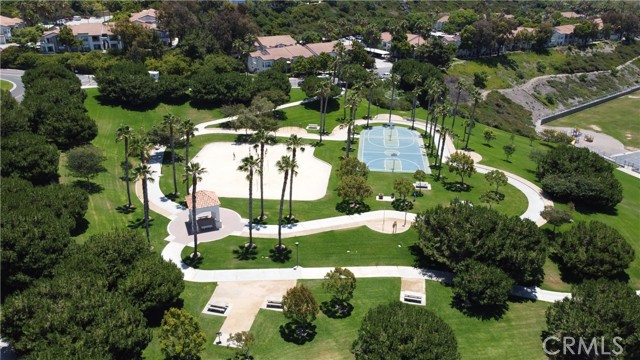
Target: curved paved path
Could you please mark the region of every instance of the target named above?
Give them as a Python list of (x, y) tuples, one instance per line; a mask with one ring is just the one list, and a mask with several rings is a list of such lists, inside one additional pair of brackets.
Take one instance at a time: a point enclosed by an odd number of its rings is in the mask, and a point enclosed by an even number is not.
[[(202, 270), (191, 268), (182, 262), (181, 253), (187, 245), (183, 242), (172, 241), (173, 235), (166, 238), (171, 241), (162, 251), (163, 258), (176, 264), (181, 268), (187, 281), (204, 282), (245, 281), (299, 279), (322, 279), (331, 268), (327, 267), (289, 269), (291, 268), (232, 270)], [(404, 220), (404, 212), (382, 210), (356, 215), (348, 215), (302, 222), (282, 229), (283, 236), (287, 237), (313, 234), (331, 230), (353, 228), (388, 219)], [(399, 277), (440, 281), (449, 281), (454, 277), (452, 273), (397, 266), (373, 266), (371, 267), (349, 267), (357, 277)], [(162, 158), (164, 154), (164, 148), (160, 147), (153, 150), (150, 165), (154, 173), (155, 182), (149, 184), (150, 209), (174, 220), (185, 208), (167, 199), (160, 190), (159, 178), (162, 174)], [(528, 200), (529, 206), (521, 217), (530, 219), (540, 225), (545, 223), (539, 214), (546, 204), (553, 204), (544, 198), (540, 189), (530, 182), (516, 175), (505, 172), (511, 184), (523, 192)], [(534, 287), (515, 286), (513, 291), (514, 295), (545, 301), (556, 301), (571, 294), (547, 291)], [(198, 135), (218, 133), (236, 133), (235, 131), (217, 128), (205, 128), (208, 126), (233, 120), (233, 117), (200, 124)], [(255, 226), (254, 236), (261, 238), (277, 238), (277, 225)], [(327, 140), (346, 141), (346, 130), (336, 127), (333, 133), (323, 138)], [(456, 150), (451, 139), (447, 138), (444, 155), (445, 159)], [(494, 169), (485, 165), (477, 164), (478, 173), (485, 173)], [(389, 120), (383, 116), (371, 120), (372, 123), (385, 123)], [(248, 228), (246, 224), (242, 231), (234, 234), (248, 237)], [(394, 123), (410, 124), (409, 121), (393, 117)], [(407, 213), (407, 221), (414, 222), (416, 214)], [(318, 134), (302, 134), (304, 138), (316, 139)], [(281, 130), (276, 136), (289, 136), (291, 132)], [(136, 193), (141, 197), (139, 182), (136, 187)], [(365, 124), (367, 120), (358, 120), (357, 124)], [(301, 102), (283, 105), (295, 106)], [(243, 223), (249, 223), (244, 218)], [(295, 131), (300, 135), (300, 131)]]

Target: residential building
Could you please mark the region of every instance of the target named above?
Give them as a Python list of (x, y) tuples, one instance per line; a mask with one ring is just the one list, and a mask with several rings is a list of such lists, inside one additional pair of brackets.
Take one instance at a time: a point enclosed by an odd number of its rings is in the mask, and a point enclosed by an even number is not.
[(574, 12), (560, 12), (561, 16), (565, 18), (579, 18), (577, 19), (585, 18), (585, 16), (580, 14), (578, 14)]
[(23, 20), (19, 18), (15, 18), (0, 16), (0, 44), (12, 43), (12, 30), (16, 28), (22, 28), (26, 25)]
[(573, 33), (576, 25), (562, 25), (560, 26), (555, 26), (553, 29), (553, 34), (549, 42), (550, 47), (560, 46), (564, 46), (569, 45), (573, 43), (575, 39)]
[[(421, 45), (426, 43), (426, 40), (421, 36), (416, 34), (406, 33), (407, 41), (414, 47)], [(381, 48), (387, 51), (391, 49), (392, 34), (388, 32), (382, 32), (381, 35)]]
[(271, 36), (257, 37), (254, 46), (259, 50), (263, 50), (273, 48), (278, 48), (297, 44), (296, 40), (291, 37), (292, 36), (286, 35), (278, 35), (276, 36)]
[(440, 31), (448, 21), (449, 17), (450, 16), (446, 15), (438, 19), (436, 23), (435, 24), (435, 29), (436, 31)]
[(46, 54), (60, 52), (77, 50), (82, 51), (87, 51), (98, 50), (105, 51), (114, 48), (122, 49), (122, 43), (118, 37), (113, 34), (111, 30), (112, 24), (110, 23), (103, 24), (89, 23), (68, 26), (72, 31), (73, 35), (79, 40), (80, 44), (76, 49), (68, 49), (59, 43), (58, 36), (61, 28), (55, 28), (44, 33), (40, 46), (41, 52)]
[[(596, 18), (591, 21), (596, 24), (598, 29), (600, 32), (598, 36), (599, 39), (604, 39), (604, 35), (602, 32), (604, 25), (603, 20), (600, 18)], [(620, 35), (612, 32), (610, 35), (608, 40), (618, 40), (620, 39)]]
[[(314, 43), (302, 45), (296, 43), (294, 39), (287, 35), (280, 36), (258, 37), (255, 45), (258, 50), (250, 53), (247, 60), (247, 67), (250, 72), (259, 72), (267, 70), (273, 66), (274, 62), (280, 60), (292, 62), (299, 57), (307, 58), (325, 53), (335, 56), (334, 47), (338, 41), (319, 43)], [(351, 49), (350, 43), (345, 43), (345, 49)]]
[(131, 14), (130, 18), (130, 22), (140, 25), (147, 29), (155, 31), (159, 36), (163, 44), (167, 46), (171, 44), (171, 40), (169, 34), (158, 27), (159, 23), (156, 10), (154, 9), (147, 9), (140, 12)]

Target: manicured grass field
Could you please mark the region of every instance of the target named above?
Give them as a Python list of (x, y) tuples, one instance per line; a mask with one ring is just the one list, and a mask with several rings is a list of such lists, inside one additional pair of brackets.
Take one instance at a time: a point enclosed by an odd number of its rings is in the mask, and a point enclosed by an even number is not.
[(6, 80), (0, 80), (0, 90), (4, 90), (9, 91), (13, 88), (13, 84), (10, 82)]
[[(509, 303), (509, 310), (501, 320), (482, 320), (467, 317), (451, 307), (451, 290), (442, 284), (427, 281), (426, 286), (427, 308), (433, 311), (452, 327), (457, 338), (459, 350), (463, 359), (542, 359), (540, 334), (544, 326), (544, 312), (549, 304), (543, 303)], [(257, 359), (353, 359), (350, 349), (364, 316), (369, 309), (378, 305), (398, 300), (400, 289), (400, 279), (358, 279), (355, 294), (352, 303), (354, 307), (351, 316), (343, 319), (332, 319), (320, 313), (315, 323), (317, 334), (313, 340), (303, 345), (296, 345), (283, 340), (279, 332), (279, 326), (288, 323), (281, 313), (261, 309), (250, 331), (256, 335), (256, 343), (252, 352)], [(329, 300), (330, 296), (322, 290), (320, 280), (300, 281), (310, 287), (320, 302)]]
[[(231, 236), (221, 240), (199, 244), (198, 249), (202, 256), (202, 261), (196, 266), (201, 269), (240, 269), (263, 268), (290, 268), (296, 265), (296, 253), (294, 243), (299, 241), (299, 265), (305, 267), (350, 266), (374, 266), (383, 265), (412, 266), (416, 265), (416, 259), (411, 253), (410, 246), (414, 245), (417, 240), (417, 233), (414, 229), (410, 229), (405, 232), (396, 234), (382, 234), (364, 226), (355, 229), (330, 231), (317, 234), (283, 239), (283, 243), (292, 251), (290, 259), (284, 263), (274, 262), (269, 257), (269, 250), (278, 243), (278, 239), (265, 239), (253, 238), (258, 247), (258, 251), (254, 260), (238, 260), (233, 252), (248, 241), (248, 237), (241, 237)], [(193, 251), (193, 247), (185, 247), (182, 254), (182, 258), (187, 258)], [(385, 225), (390, 229), (393, 222), (389, 221)], [(402, 228), (404, 222), (399, 222), (398, 227)], [(411, 226), (408, 221), (406, 226)]]
[(607, 102), (551, 122), (547, 125), (551, 126), (574, 127), (589, 130), (595, 130), (609, 135), (620, 141), (626, 146), (640, 148), (640, 110), (640, 92), (636, 92)]
[(306, 94), (299, 88), (292, 88), (290, 92), (290, 102), (294, 102), (303, 100), (307, 98)]

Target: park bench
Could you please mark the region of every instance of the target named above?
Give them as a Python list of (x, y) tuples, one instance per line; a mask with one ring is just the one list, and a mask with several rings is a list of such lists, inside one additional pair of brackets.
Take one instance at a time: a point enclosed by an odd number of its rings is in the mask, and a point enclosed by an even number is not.
[(281, 310), (283, 309), (282, 302), (277, 300), (267, 300), (266, 307), (266, 308), (271, 309), (276, 309)]
[(229, 306), (227, 305), (223, 305), (209, 304), (207, 308), (207, 312), (217, 313), (221, 314), (225, 314)]
[(421, 304), (422, 300), (422, 297), (417, 295), (410, 295), (406, 294), (408, 295), (404, 295), (404, 301), (407, 302), (419, 304)]
[(415, 182), (413, 185), (415, 189), (424, 189), (431, 190), (431, 186), (430, 183), (426, 182)]

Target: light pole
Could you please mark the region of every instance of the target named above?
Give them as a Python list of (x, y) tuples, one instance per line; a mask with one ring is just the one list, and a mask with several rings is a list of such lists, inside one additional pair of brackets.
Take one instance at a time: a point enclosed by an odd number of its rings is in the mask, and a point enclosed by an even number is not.
[(299, 242), (295, 242), (296, 250), (296, 270), (299, 266)]

